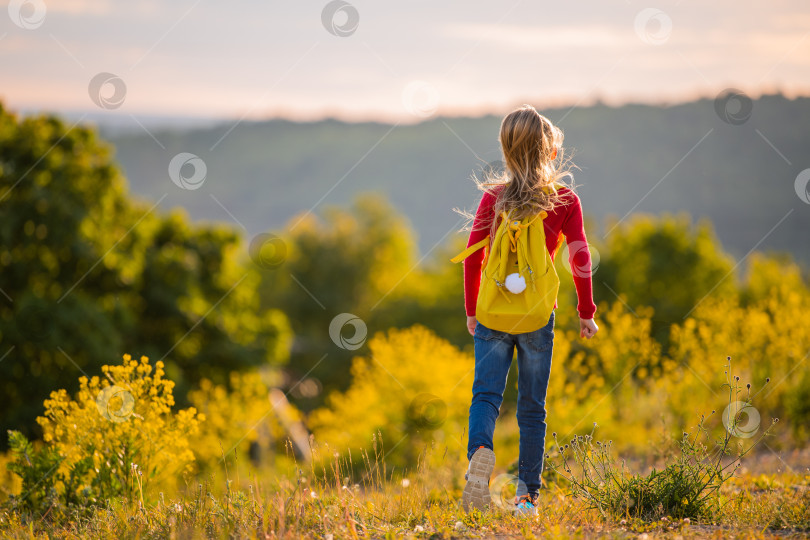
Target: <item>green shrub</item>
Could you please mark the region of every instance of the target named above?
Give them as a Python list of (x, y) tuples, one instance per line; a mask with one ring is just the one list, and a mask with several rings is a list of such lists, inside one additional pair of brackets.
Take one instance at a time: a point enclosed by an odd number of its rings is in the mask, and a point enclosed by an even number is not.
[(703, 416), (691, 434), (686, 432), (676, 443), (675, 459), (661, 470), (653, 468), (647, 475), (630, 472), (623, 461), (619, 462), (612, 452), (613, 442), (594, 441), (593, 435), (576, 435), (567, 443), (561, 445), (553, 433), (558, 461), (549, 460), (549, 468), (570, 484), (572, 494), (583, 499), (606, 517), (628, 517), (652, 520), (667, 516), (679, 518), (712, 518), (720, 508), (719, 488), (733, 476), (742, 460), (770, 431), (777, 419), (746, 448), (741, 441), (734, 447), (731, 440), (738, 437), (749, 438), (757, 431), (748, 430), (752, 413), (759, 416), (751, 404), (750, 383), (743, 389), (737, 376), (730, 376), (730, 362), (726, 370), (728, 405), (723, 414), (724, 435), (716, 440), (705, 423), (708, 418)]

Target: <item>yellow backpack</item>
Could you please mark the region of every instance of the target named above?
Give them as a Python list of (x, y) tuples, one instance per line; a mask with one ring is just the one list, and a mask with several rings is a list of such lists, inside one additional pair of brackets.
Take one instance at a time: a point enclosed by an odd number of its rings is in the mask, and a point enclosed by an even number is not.
[[(548, 214), (544, 211), (539, 214), (514, 221), (504, 211), (500, 223), (482, 265), (481, 282), (476, 307), (476, 319), (487, 328), (514, 334), (536, 331), (547, 324), (555, 305), (560, 282), (547, 248), (543, 221)], [(456, 264), (479, 250), (487, 247), (490, 241), (489, 236), (450, 260)]]

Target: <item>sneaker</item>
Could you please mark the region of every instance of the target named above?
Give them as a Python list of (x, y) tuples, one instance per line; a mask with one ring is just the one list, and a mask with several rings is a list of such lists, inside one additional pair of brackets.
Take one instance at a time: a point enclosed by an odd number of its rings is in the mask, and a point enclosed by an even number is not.
[(532, 499), (529, 495), (525, 495), (515, 498), (515, 506), (514, 513), (525, 516), (536, 516), (538, 513), (537, 508)]
[(467, 481), (463, 492), (462, 505), (465, 511), (469, 511), (473, 508), (484, 510), (488, 507), (491, 501), (489, 489), (489, 483), (495, 464), (495, 456), (493, 451), (485, 447), (481, 446), (476, 451), (472, 457), (465, 478)]

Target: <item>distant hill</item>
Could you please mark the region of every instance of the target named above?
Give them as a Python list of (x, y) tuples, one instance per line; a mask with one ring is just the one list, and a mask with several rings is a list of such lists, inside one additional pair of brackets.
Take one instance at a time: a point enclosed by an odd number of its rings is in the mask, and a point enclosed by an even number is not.
[[(346, 205), (361, 191), (381, 191), (409, 218), (418, 234), (422, 253), (450, 237), (460, 222), (452, 207), (474, 208), (478, 196), (469, 176), (500, 157), (497, 140), (500, 115), (475, 118), (435, 118), (416, 125), (349, 123), (333, 120), (304, 123), (277, 120), (151, 132), (157, 142), (147, 133), (109, 134), (134, 193), (154, 201), (168, 193), (161, 206), (182, 206), (197, 220), (241, 222), (251, 235), (265, 230), (282, 228), (295, 213), (334, 204)], [(752, 249), (789, 251), (798, 259), (810, 263), (810, 206), (799, 199), (793, 186), (798, 173), (810, 166), (810, 97), (791, 100), (778, 95), (754, 99), (751, 117), (741, 125), (726, 124), (715, 111), (715, 101), (706, 99), (668, 107), (633, 105), (610, 107), (605, 105), (541, 111), (565, 130), (567, 149), (573, 149), (579, 169), (576, 179), (585, 209), (594, 224), (589, 236), (597, 243), (606, 232), (606, 216), (621, 217), (630, 212), (681, 213), (711, 220), (724, 247), (739, 258)], [(184, 192), (170, 181), (167, 171), (169, 160), (179, 152), (191, 152), (205, 160), (208, 176), (200, 189)]]

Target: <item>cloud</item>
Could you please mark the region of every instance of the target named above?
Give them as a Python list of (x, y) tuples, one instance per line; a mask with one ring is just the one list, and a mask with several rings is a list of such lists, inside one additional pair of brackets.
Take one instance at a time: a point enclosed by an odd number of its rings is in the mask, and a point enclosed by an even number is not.
[(113, 4), (111, 0), (50, 0), (47, 4), (47, 8), (49, 12), (58, 13), (64, 13), (74, 15), (105, 15), (112, 12)]
[(107, 16), (113, 14), (117, 16), (126, 15), (143, 15), (156, 14), (160, 12), (160, 3), (154, 0), (139, 0), (131, 2), (116, 2), (112, 0), (48, 0), (47, 5), (48, 12), (55, 13), (61, 13), (69, 15), (96, 16)]
[(462, 24), (452, 23), (444, 27), (444, 35), (453, 38), (485, 42), (501, 46), (507, 50), (526, 52), (547, 52), (558, 51), (562, 48), (567, 49), (623, 49), (637, 43), (638, 39), (630, 26), (626, 29), (604, 25), (553, 26), (496, 24), (492, 23), (470, 23)]

